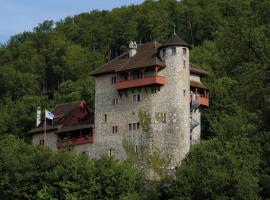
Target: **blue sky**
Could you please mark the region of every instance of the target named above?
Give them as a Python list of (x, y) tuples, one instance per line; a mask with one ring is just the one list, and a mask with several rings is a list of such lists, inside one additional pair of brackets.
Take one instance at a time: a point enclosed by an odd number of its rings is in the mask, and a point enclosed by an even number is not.
[(0, 43), (5, 43), (11, 36), (19, 33), (25, 31), (32, 31), (37, 25), (45, 20), (52, 20), (57, 21), (64, 18), (68, 16), (72, 16), (78, 14), (82, 12), (88, 12), (95, 9), (102, 10), (108, 10), (125, 5), (136, 4), (142, 3), (144, 0), (0, 0)]

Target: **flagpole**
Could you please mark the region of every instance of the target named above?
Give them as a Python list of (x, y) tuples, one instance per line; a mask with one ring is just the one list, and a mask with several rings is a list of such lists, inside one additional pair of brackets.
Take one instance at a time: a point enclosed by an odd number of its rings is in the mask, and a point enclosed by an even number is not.
[(47, 140), (46, 127), (46, 123), (47, 125), (46, 120), (46, 110), (45, 108), (44, 117), (44, 146), (47, 146)]

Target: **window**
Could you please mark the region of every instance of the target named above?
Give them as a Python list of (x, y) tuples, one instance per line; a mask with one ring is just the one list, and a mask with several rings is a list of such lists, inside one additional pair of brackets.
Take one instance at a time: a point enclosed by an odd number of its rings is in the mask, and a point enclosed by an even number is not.
[(140, 123), (138, 122), (137, 122), (137, 129), (138, 131), (140, 127)]
[(140, 123), (138, 122), (136, 123), (129, 123), (128, 127), (129, 125), (129, 131), (133, 131), (141, 129), (140, 128)]
[(185, 55), (186, 57), (187, 49), (185, 48), (183, 48), (183, 55)]
[(186, 61), (183, 61), (183, 66), (185, 70), (186, 67)]
[(151, 91), (153, 94), (158, 92), (159, 90), (160, 92), (160, 86), (151, 86)]
[(138, 151), (138, 147), (139, 146), (135, 145), (135, 150), (136, 154)]
[(111, 82), (112, 84), (116, 84), (116, 79), (117, 81), (116, 76), (112, 76), (114, 77), (111, 77)]
[(166, 49), (163, 49), (162, 53), (163, 51), (163, 57), (167, 56), (166, 55)]
[(108, 154), (109, 157), (113, 156), (112, 155), (112, 149), (109, 149)]
[(172, 55), (176, 55), (176, 47), (172, 47), (171, 50), (172, 51)]
[(133, 102), (135, 103), (136, 102), (140, 102), (141, 99), (140, 94), (136, 94), (138, 95), (133, 95)]
[(162, 120), (163, 123), (166, 123), (166, 113), (163, 113)]
[(107, 122), (107, 114), (104, 114), (104, 121)]
[(136, 130), (136, 123), (133, 123), (133, 130)]
[(183, 96), (187, 95), (186, 94), (186, 90), (183, 90)]
[(113, 126), (112, 129), (112, 131), (113, 133), (117, 133), (118, 131), (118, 127), (117, 126)]
[(112, 105), (118, 105), (118, 101), (119, 103), (118, 98), (113, 98), (112, 103)]
[(44, 139), (43, 139), (39, 141), (39, 145), (44, 146)]

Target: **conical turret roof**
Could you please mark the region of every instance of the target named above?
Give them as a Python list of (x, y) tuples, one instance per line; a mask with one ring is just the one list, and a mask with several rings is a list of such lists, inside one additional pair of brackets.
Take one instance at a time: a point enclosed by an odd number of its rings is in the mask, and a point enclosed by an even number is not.
[(192, 48), (191, 45), (190, 45), (181, 38), (176, 34), (173, 34), (172, 37), (167, 40), (160, 48), (162, 48), (170, 46), (181, 46), (188, 47), (190, 49)]

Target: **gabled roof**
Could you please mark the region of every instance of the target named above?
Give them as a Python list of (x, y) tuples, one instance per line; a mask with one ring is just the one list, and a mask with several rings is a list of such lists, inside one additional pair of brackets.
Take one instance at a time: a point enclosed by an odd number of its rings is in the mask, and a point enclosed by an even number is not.
[(89, 74), (95, 76), (107, 73), (124, 71), (127, 70), (138, 69), (153, 66), (158, 66), (165, 67), (165, 65), (161, 60), (158, 55), (158, 49), (161, 45), (160, 43), (156, 42), (149, 42), (151, 43), (139, 44), (137, 48), (137, 52), (134, 56), (130, 58), (128, 52), (123, 53), (123, 54), (116, 58), (103, 65), (97, 69)]
[(181, 38), (176, 34), (174, 34), (159, 48), (164, 48), (170, 46), (179, 46), (188, 47), (190, 49), (192, 48), (191, 45), (190, 45)]
[[(51, 131), (57, 131), (61, 129), (64, 126), (71, 116), (73, 116), (75, 112), (82, 103), (85, 103), (86, 105), (85, 101), (79, 100), (81, 101), (76, 101), (60, 104), (56, 105), (52, 112), (54, 114), (54, 118), (52, 123), (51, 125), (47, 124), (46, 127), (46, 131), (50, 132)], [(44, 131), (44, 115), (42, 121), (39, 126), (29, 131), (30, 134), (36, 133)], [(88, 124), (86, 123), (92, 124), (94, 123), (93, 120), (89, 120), (87, 117), (87, 123), (83, 121), (75, 124), (75, 125)]]
[(52, 112), (55, 116), (55, 118), (53, 122), (55, 125), (59, 125), (64, 124), (67, 119), (74, 113), (75, 109), (77, 109), (80, 105), (83, 102), (81, 101), (72, 101), (74, 102), (70, 102), (56, 105)]
[[(130, 58), (129, 55), (128, 51), (119, 56), (98, 68), (90, 73), (90, 75), (97, 76), (104, 74), (111, 73), (119, 72), (128, 70), (132, 70), (149, 67), (154, 66), (156, 66), (165, 67), (165, 63), (160, 59), (158, 54), (158, 50), (163, 47), (173, 45), (173, 46), (178, 45), (190, 47), (190, 45), (188, 44), (183, 40), (176, 34), (175, 34), (163, 45), (161, 47), (161, 44), (157, 42), (152, 42), (143, 44), (139, 44), (137, 48), (137, 52), (134, 56)], [(191, 64), (190, 67), (190, 72), (194, 74), (197, 74), (203, 76), (207, 76), (208, 72), (193, 64)]]
[(205, 70), (194, 64), (190, 63), (190, 73), (193, 74), (197, 74), (203, 76), (207, 76), (208, 74), (209, 73)]
[(199, 88), (208, 90), (208, 88), (201, 82), (190, 80), (190, 87)]

